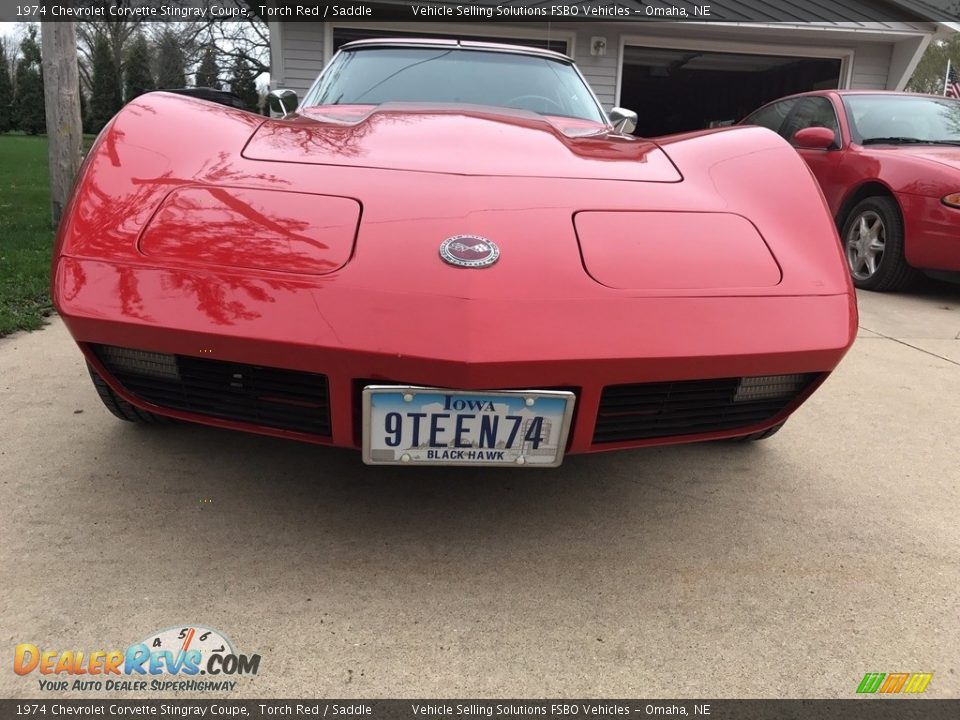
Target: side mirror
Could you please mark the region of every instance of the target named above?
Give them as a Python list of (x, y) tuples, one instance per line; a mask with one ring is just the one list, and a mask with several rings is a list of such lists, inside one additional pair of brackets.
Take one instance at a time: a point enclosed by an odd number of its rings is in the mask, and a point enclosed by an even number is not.
[(269, 92), (268, 97), (268, 104), (271, 111), (279, 114), (285, 117), (295, 112), (299, 103), (298, 97), (295, 91), (288, 89), (278, 89)]
[(793, 137), (793, 143), (798, 147), (808, 149), (829, 149), (837, 146), (837, 142), (835, 131), (825, 127), (808, 127), (797, 131)]
[(622, 134), (630, 134), (635, 130), (638, 122), (638, 116), (635, 112), (619, 107), (615, 107), (610, 110), (608, 117), (616, 132)]

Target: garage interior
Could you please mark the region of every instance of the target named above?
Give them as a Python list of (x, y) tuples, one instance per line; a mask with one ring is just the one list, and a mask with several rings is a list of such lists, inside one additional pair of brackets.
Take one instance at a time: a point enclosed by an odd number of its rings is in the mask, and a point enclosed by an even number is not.
[(731, 124), (765, 103), (786, 95), (818, 89), (837, 88), (840, 81), (842, 60), (837, 59), (713, 52), (680, 49), (627, 46), (624, 51), (620, 106), (636, 111), (639, 117), (636, 135), (657, 136)]

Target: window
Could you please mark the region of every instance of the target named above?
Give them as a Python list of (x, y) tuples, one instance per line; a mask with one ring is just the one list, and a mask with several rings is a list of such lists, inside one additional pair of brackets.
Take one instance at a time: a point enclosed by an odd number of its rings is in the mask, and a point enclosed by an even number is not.
[(786, 119), (797, 103), (799, 99), (789, 99), (773, 103), (758, 110), (744, 120), (742, 124), (750, 124), (765, 127), (782, 135), (781, 130)]
[(843, 97), (854, 141), (866, 144), (890, 142), (901, 143), (960, 144), (960, 104), (957, 100), (916, 95), (894, 95), (851, 94)]
[(319, 82), (304, 100), (304, 106), (345, 104), (374, 105), (392, 102), (466, 104), (513, 108), (548, 115), (569, 117), (604, 123), (605, 119), (600, 108), (574, 67), (568, 62), (538, 55), (462, 48), (453, 45), (434, 47), (371, 47), (355, 49), (339, 54), (324, 71)]
[(839, 141), (840, 131), (836, 113), (830, 100), (824, 97), (803, 97), (784, 128), (783, 136), (791, 142), (794, 135), (799, 130), (811, 127), (823, 127), (832, 130)]

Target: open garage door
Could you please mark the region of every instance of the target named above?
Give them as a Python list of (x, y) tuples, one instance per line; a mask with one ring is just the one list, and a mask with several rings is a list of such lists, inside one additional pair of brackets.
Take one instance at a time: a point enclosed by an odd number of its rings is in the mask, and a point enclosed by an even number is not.
[(763, 104), (785, 95), (812, 90), (840, 87), (843, 59), (707, 51), (626, 45), (624, 49), (619, 105), (639, 112), (637, 135), (655, 136), (732, 124)]

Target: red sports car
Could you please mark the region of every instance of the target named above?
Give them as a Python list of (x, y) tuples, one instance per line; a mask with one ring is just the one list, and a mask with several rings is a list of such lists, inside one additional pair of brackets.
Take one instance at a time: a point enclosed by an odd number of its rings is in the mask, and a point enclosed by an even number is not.
[(880, 291), (899, 289), (909, 284), (920, 270), (960, 271), (960, 101), (937, 96), (875, 91), (822, 91), (788, 97), (766, 105), (740, 123), (765, 126), (791, 141), (817, 177), (839, 229), (850, 272), (857, 287)]
[(283, 117), (270, 119), (185, 96), (153, 92), (128, 104), (106, 127), (89, 153), (58, 235), (53, 289), (56, 305), (90, 365), (93, 381), (107, 408), (124, 420), (150, 422), (170, 418), (362, 450), (367, 463), (554, 466), (565, 454), (732, 437), (760, 438), (772, 434), (832, 371), (852, 343), (856, 325), (855, 299), (832, 221), (810, 172), (787, 142), (764, 129), (737, 128), (691, 134), (657, 142), (630, 136), (632, 113), (616, 109), (607, 116), (569, 58), (543, 50), (457, 41), (364, 41), (343, 46), (300, 104), (289, 90), (271, 97)]

